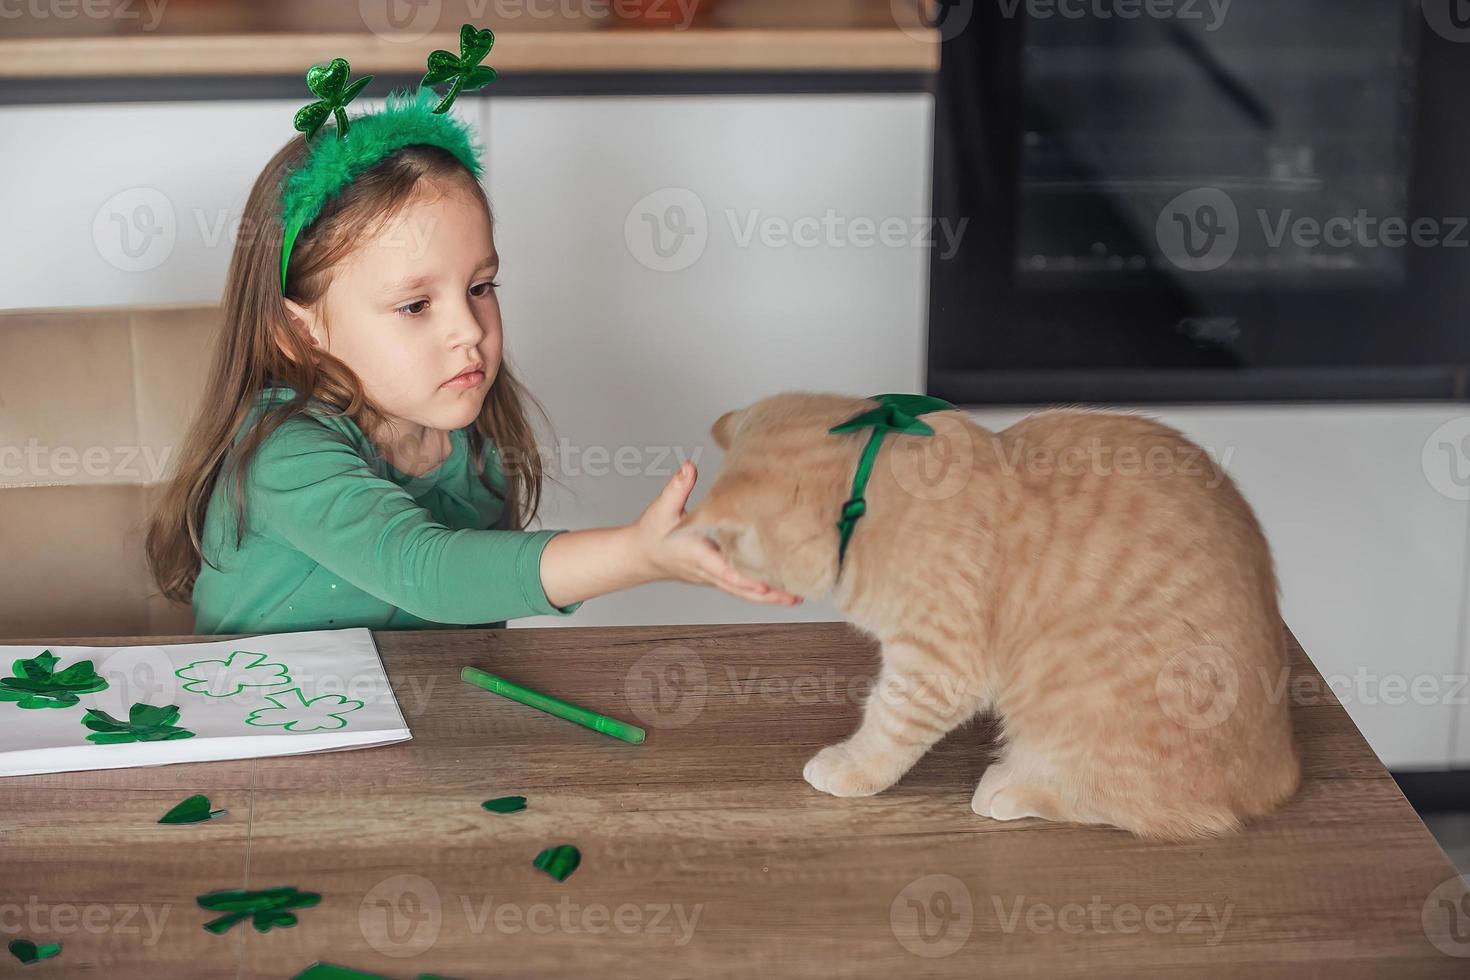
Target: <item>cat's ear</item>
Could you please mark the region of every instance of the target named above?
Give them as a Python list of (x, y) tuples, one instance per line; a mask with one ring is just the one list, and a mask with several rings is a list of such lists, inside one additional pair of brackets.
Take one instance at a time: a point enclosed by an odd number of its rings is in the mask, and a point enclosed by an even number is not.
[(734, 439), (745, 416), (746, 408), (725, 413), (717, 419), (710, 432), (721, 450), (728, 450)]

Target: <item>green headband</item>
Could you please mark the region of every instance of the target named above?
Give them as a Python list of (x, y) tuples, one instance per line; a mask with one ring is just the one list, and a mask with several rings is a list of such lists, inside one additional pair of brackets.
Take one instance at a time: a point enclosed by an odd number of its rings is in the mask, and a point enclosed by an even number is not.
[(889, 432), (933, 436), (934, 430), (916, 416), (936, 411), (951, 410), (957, 406), (936, 397), (912, 394), (883, 394), (869, 397), (880, 403), (878, 407), (860, 414), (830, 429), (831, 434), (847, 433), (869, 428), (873, 431), (864, 449), (854, 476), (851, 496), (843, 505), (837, 526), (840, 533), (839, 556), (839, 572), (852, 533), (858, 520), (866, 511), (865, 489), (870, 476), (883, 438)]
[[(298, 234), (318, 216), (329, 200), (390, 154), (411, 145), (433, 145), (452, 153), (477, 180), (482, 176), (481, 151), (467, 127), (446, 112), (461, 92), (481, 88), (497, 78), (494, 68), (479, 65), (494, 44), (493, 32), (466, 24), (460, 30), (460, 55), (437, 49), (427, 57), (428, 70), (415, 91), (389, 92), (384, 110), (350, 120), (344, 110), (374, 76), (368, 75), (349, 84), (350, 66), (342, 57), (308, 70), (306, 84), (319, 99), (297, 111), (293, 124), (309, 143), (305, 160), (283, 180), (281, 191), (282, 241), (280, 261), (280, 287), (284, 296), (290, 255)], [(336, 119), (336, 138), (311, 140), (329, 117)], [(453, 82), (442, 100), (430, 86)]]

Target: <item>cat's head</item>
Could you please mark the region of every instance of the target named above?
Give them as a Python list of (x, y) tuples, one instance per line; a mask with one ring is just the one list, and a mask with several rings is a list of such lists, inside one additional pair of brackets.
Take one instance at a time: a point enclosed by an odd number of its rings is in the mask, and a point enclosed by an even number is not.
[(849, 491), (856, 458), (848, 439), (828, 433), (829, 429), (873, 405), (865, 398), (799, 392), (776, 395), (720, 416), (711, 429), (713, 440), (727, 453), (714, 483), (674, 532), (703, 535), (715, 544), (735, 568), (781, 589), (812, 599), (829, 595), (836, 578), (839, 537), (836, 522)]

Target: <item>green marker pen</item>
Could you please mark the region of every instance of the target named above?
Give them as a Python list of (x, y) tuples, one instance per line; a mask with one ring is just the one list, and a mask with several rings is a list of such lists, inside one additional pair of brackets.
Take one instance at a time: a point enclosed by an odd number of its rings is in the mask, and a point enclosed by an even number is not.
[(467, 666), (462, 669), (461, 677), (463, 681), (566, 720), (633, 744), (641, 744), (647, 735), (642, 728), (607, 717), (521, 686), (495, 675)]

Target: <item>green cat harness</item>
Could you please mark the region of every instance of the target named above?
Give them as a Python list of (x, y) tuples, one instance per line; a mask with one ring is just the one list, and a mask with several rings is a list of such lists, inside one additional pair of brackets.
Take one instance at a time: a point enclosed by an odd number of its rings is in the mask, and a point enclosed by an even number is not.
[(836, 525), (840, 533), (839, 556), (839, 573), (851, 535), (857, 522), (866, 512), (865, 490), (883, 439), (888, 432), (932, 436), (935, 431), (917, 416), (937, 411), (956, 409), (952, 403), (931, 396), (911, 394), (883, 394), (870, 397), (880, 403), (878, 407), (862, 413), (830, 429), (829, 434), (852, 433), (869, 427), (873, 430), (860, 458), (853, 480), (851, 495), (843, 505)]

